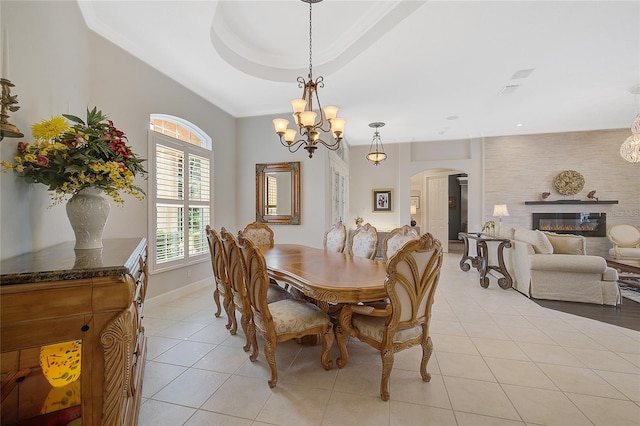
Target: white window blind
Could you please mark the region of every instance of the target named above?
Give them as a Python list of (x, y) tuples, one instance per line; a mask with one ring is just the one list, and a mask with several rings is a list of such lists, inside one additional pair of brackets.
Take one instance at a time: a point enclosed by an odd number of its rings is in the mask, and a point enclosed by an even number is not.
[[(150, 247), (155, 255), (151, 264), (153, 270), (161, 270), (184, 266), (195, 261), (205, 260), (208, 255), (208, 247), (206, 237), (206, 225), (211, 223), (211, 177), (212, 153), (209, 149), (172, 138), (150, 130), (150, 144), (155, 162), (153, 178), (154, 191), (152, 195), (154, 211), (150, 232), (155, 238)], [(197, 133), (205, 135), (198, 128)], [(204, 146), (212, 146), (210, 142)]]

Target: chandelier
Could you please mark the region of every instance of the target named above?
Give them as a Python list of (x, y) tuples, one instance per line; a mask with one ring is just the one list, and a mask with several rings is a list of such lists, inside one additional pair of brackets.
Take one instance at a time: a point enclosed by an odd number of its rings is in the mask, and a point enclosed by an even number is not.
[(620, 148), (620, 154), (622, 158), (629, 162), (634, 163), (640, 163), (640, 114), (638, 114), (635, 119), (631, 127), (632, 135), (627, 138), (623, 143)]
[[(324, 87), (323, 77), (319, 76), (314, 81), (312, 71), (312, 4), (323, 0), (300, 0), (309, 4), (309, 66), (308, 81), (301, 77), (297, 78), (298, 86), (303, 89), (302, 98), (292, 100), (293, 116), (297, 129), (288, 129), (289, 120), (278, 118), (273, 120), (275, 131), (279, 136), (281, 144), (289, 149), (292, 153), (298, 151), (302, 146), (309, 154), (310, 159), (320, 143), (331, 150), (339, 150), (346, 120), (337, 116), (338, 109), (335, 105), (322, 108), (316, 89)], [(321, 132), (326, 133), (330, 132), (334, 140), (327, 142), (321, 138)]]
[(374, 122), (369, 124), (369, 127), (375, 128), (374, 136), (373, 137), (369, 151), (366, 157), (369, 161), (373, 162), (373, 164), (377, 166), (380, 162), (384, 161), (387, 157), (384, 151), (378, 128), (382, 127), (386, 124), (383, 122)]

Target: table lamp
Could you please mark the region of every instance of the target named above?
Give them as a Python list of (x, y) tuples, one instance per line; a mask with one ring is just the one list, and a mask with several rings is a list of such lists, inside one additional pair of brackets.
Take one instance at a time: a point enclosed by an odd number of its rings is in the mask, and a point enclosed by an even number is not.
[(499, 216), (498, 235), (500, 235), (501, 227), (501, 221), (503, 216), (509, 216), (509, 213), (506, 204), (496, 204), (498, 205), (494, 205), (493, 216)]
[(411, 226), (415, 226), (416, 225), (416, 221), (413, 219), (413, 215), (417, 214), (417, 208), (415, 205), (411, 205), (410, 209), (411, 217)]

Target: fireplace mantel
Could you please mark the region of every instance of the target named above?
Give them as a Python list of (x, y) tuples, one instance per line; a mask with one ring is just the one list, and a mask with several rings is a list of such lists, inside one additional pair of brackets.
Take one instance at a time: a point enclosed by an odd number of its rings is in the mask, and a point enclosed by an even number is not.
[(618, 204), (618, 200), (605, 200), (601, 201), (591, 200), (555, 200), (551, 201), (524, 201), (525, 205), (543, 205), (550, 204), (548, 205), (569, 204)]

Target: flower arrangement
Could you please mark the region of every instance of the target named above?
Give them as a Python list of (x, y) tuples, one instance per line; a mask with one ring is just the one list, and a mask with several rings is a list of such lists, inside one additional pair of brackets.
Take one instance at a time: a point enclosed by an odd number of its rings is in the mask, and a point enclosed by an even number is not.
[[(146, 195), (142, 189), (134, 184), (134, 176), (147, 174), (142, 164), (146, 160), (138, 157), (127, 144), (128, 140), (124, 133), (116, 128), (105, 115), (95, 107), (91, 110), (87, 109), (86, 122), (76, 116), (65, 114), (32, 125), (32, 134), (35, 140), (32, 144), (19, 142), (17, 147), (18, 153), (13, 162), (1, 161), (2, 171), (14, 170), (29, 183), (41, 183), (47, 185), (53, 200), (53, 204), (61, 203), (67, 195), (73, 195), (86, 188), (96, 188), (102, 190), (118, 204), (124, 203), (121, 193), (129, 194), (141, 200)], [(69, 125), (67, 119), (74, 124)]]

